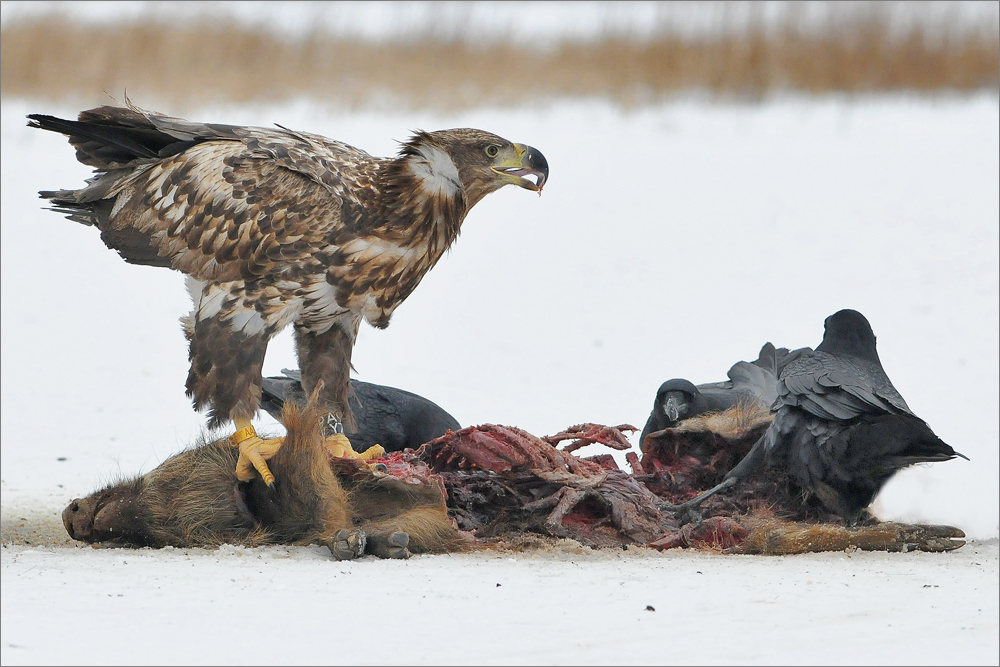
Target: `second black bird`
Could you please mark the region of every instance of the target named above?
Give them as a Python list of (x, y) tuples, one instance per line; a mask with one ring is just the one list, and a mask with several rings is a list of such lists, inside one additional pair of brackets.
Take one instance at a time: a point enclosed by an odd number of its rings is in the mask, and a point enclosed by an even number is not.
[(819, 498), (828, 509), (842, 517), (847, 525), (854, 525), (887, 481), (899, 470), (917, 463), (944, 461), (963, 456), (935, 435), (925, 422), (914, 415), (884, 372), (876, 348), (876, 339), (868, 320), (856, 310), (842, 310), (826, 318), (823, 342), (812, 352), (803, 354), (782, 371), (778, 384), (778, 398), (771, 410), (777, 412), (769, 428), (748, 454), (718, 486), (684, 504), (673, 508), (679, 515), (696, 515), (698, 505), (716, 492), (735, 485), (766, 466), (783, 467), (800, 487)]

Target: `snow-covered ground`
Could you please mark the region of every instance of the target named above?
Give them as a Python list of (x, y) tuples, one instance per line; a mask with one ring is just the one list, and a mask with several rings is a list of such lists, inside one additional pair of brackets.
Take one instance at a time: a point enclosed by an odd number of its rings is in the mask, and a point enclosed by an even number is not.
[(144, 551), (75, 549), (3, 548), (3, 664), (764, 664), (997, 664), (997, 546), (995, 540), (947, 554), (828, 553), (789, 557), (714, 556), (695, 553), (638, 554), (612, 550), (594, 554), (570, 547), (541, 552), (413, 557), (410, 561), (330, 562), (326, 549), (294, 548)]
[[(77, 662), (590, 662), (998, 662), (998, 424), (1000, 112), (996, 93), (967, 98), (791, 98), (754, 106), (681, 101), (626, 112), (597, 101), (558, 102), (535, 108), (438, 113), (340, 112), (305, 102), (278, 107), (219, 107), (188, 115), (204, 121), (282, 125), (332, 136), (377, 154), (391, 154), (412, 128), (480, 127), (541, 149), (552, 173), (542, 198), (511, 187), (488, 197), (473, 210), (453, 251), (430, 273), (385, 331), (363, 328), (353, 357), (359, 379), (413, 390), (439, 403), (465, 425), (488, 422), (515, 425), (541, 436), (583, 421), (642, 426), (659, 383), (668, 378), (719, 381), (734, 361), (754, 358), (764, 341), (790, 347), (819, 344), (824, 317), (844, 307), (863, 311), (875, 330), (884, 367), (911, 407), (947, 442), (970, 458), (903, 471), (876, 501), (883, 518), (954, 524), (978, 541), (952, 554), (833, 554), (770, 559), (675, 553), (661, 555), (561, 553), (422, 557), (403, 563), (331, 563), (319, 549), (112, 551), (69, 546), (57, 522), (62, 506), (114, 475), (148, 470), (199, 435), (203, 422), (183, 395), (187, 350), (176, 319), (190, 308), (180, 274), (125, 264), (88, 229), (41, 209), (36, 190), (78, 186), (88, 174), (63, 138), (24, 127), (26, 112), (74, 115), (79, 109), (7, 100), (2, 103), (2, 367), (2, 662)], [(296, 366), (289, 334), (271, 343), (264, 372)], [(360, 642), (335, 615), (343, 609), (368, 622)], [(248, 607), (274, 623), (266, 632), (256, 618), (241, 632)]]

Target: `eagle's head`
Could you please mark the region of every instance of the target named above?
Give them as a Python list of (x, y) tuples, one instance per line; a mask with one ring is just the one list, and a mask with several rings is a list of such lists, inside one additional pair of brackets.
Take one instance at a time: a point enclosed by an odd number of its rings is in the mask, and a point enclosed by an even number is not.
[(511, 142), (491, 133), (475, 129), (460, 128), (431, 132), (417, 131), (413, 137), (403, 145), (399, 155), (407, 162), (410, 173), (419, 180), (424, 190), (435, 195), (454, 196), (462, 193), (466, 211), (488, 194), (509, 183), (540, 193), (548, 177), (548, 165), (544, 156), (534, 147)]

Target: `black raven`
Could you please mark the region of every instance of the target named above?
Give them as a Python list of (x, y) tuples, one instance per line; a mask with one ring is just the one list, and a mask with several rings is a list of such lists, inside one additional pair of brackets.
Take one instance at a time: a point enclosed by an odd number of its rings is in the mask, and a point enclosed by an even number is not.
[(767, 466), (783, 467), (801, 488), (815, 495), (831, 511), (841, 516), (848, 526), (853, 526), (894, 472), (913, 464), (949, 460), (957, 456), (968, 459), (938, 438), (924, 421), (914, 415), (884, 372), (876, 350), (876, 339), (868, 320), (858, 311), (842, 310), (826, 318), (824, 339), (814, 352), (805, 353), (783, 369), (778, 384), (778, 398), (771, 410), (776, 414), (770, 426), (744, 459), (728, 473), (722, 483), (682, 505), (669, 507), (683, 520), (701, 519), (696, 509), (706, 498), (741, 481)]
[[(446, 433), (450, 429), (457, 432), (461, 427), (459, 422), (436, 404), (418, 395), (396, 388), (367, 383), (352, 379), (349, 401), (357, 424), (356, 431), (346, 433), (360, 452), (378, 443), (388, 452), (418, 447), (422, 444)], [(261, 407), (280, 422), (282, 406), (287, 400), (304, 407), (306, 400), (299, 371), (283, 369), (284, 377), (263, 377)]]
[(775, 348), (769, 341), (761, 349), (757, 360), (753, 362), (739, 361), (730, 368), (727, 381), (696, 385), (685, 379), (672, 379), (661, 384), (657, 392), (651, 412), (639, 439), (640, 444), (644, 442), (646, 436), (650, 433), (673, 427), (679, 422), (705, 413), (725, 411), (738, 403), (759, 402), (766, 408), (771, 406), (778, 396), (777, 384), (779, 373), (790, 363), (806, 352), (811, 352), (810, 347), (790, 351), (786, 348)]

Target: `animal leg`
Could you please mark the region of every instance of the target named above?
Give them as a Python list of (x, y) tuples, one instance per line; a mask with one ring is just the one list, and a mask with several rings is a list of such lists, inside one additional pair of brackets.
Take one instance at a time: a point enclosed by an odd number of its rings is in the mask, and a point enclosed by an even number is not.
[(737, 484), (739, 480), (735, 477), (727, 477), (721, 483), (686, 502), (679, 505), (674, 505), (667, 503), (661, 503), (658, 508), (673, 513), (681, 526), (690, 523), (695, 523), (698, 528), (702, 523), (703, 519), (700, 509), (701, 504), (709, 498), (716, 494)]
[(458, 531), (449, 516), (443, 489), (434, 481), (415, 478), (400, 479), (387, 475), (373, 474), (369, 479), (355, 486), (349, 493), (352, 515), (364, 519), (359, 526), (369, 537), (368, 552), (384, 558), (405, 558), (410, 553), (440, 553), (461, 550), (468, 546), (468, 539)]
[(965, 538), (965, 532), (955, 527), (944, 525), (919, 525), (897, 524), (900, 537), (901, 551), (917, 550), (931, 552), (940, 552), (953, 550), (965, 545), (965, 541), (955, 538)]
[(929, 525), (914, 525), (889, 522), (853, 528), (830, 524), (811, 524), (782, 522), (771, 519), (762, 521), (754, 526), (752, 516), (750, 533), (743, 544), (730, 551), (737, 553), (780, 555), (853, 549), (898, 552), (918, 551), (939, 552), (954, 550), (964, 545), (964, 532), (951, 526)]

